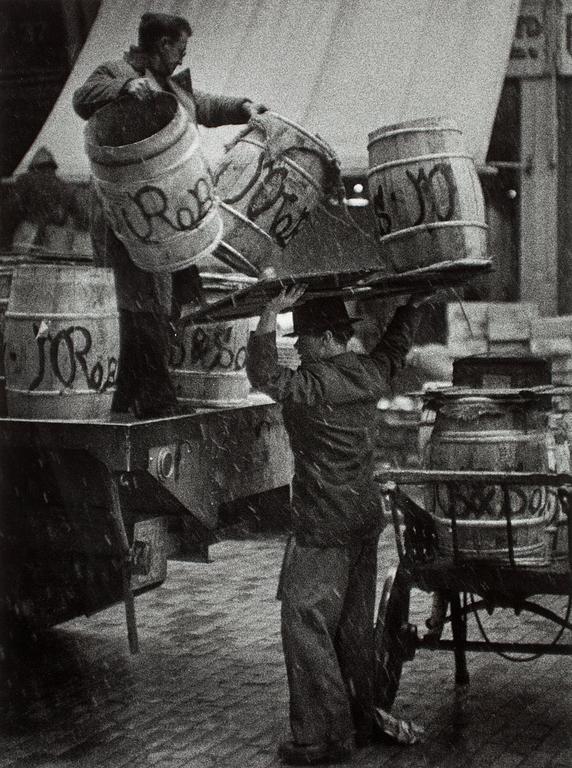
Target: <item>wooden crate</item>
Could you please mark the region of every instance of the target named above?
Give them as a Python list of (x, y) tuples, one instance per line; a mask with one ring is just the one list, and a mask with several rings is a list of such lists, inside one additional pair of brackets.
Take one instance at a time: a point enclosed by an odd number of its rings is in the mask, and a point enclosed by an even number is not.
[(471, 347), (466, 354), (478, 354), (488, 352), (496, 354), (511, 354), (528, 353), (532, 322), (538, 318), (538, 306), (531, 302), (461, 302), (454, 302), (447, 305), (448, 345), (461, 352), (465, 344), (469, 343)]

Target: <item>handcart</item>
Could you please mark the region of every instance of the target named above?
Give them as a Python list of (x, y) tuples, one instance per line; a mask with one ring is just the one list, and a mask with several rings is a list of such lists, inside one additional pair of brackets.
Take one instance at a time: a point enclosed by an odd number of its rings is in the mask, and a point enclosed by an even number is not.
[[(572, 655), (572, 643), (560, 642), (571, 629), (572, 575), (572, 476), (568, 474), (542, 473), (415, 470), (393, 470), (377, 474), (376, 479), (381, 483), (385, 501), (391, 512), (400, 564), (389, 572), (383, 587), (375, 629), (376, 643), (376, 692), (378, 705), (389, 711), (397, 694), (404, 662), (412, 660), (418, 650), (453, 651), (455, 662), (455, 703), (460, 711), (468, 698), (469, 680), (466, 652), (495, 652), (516, 660), (528, 660), (544, 654)], [(484, 611), (490, 614), (497, 608), (513, 609), (517, 617), (522, 612), (535, 614), (556, 625), (555, 636), (544, 643), (496, 641), (486, 636), (481, 619)], [(440, 632), (428, 631), (422, 637), (410, 619), (410, 598), (413, 587), (439, 596), (444, 607), (443, 626), (449, 625), (451, 639), (443, 639)], [(544, 595), (568, 596), (563, 616), (539, 602)], [(467, 620), (473, 614), (483, 639), (467, 639)], [(467, 548), (467, 531), (480, 529), (480, 549)], [(439, 518), (433, 501), (438, 495), (442, 501)], [(528, 531), (522, 531), (523, 516), (526, 512)], [(495, 519), (484, 521), (490, 511), (495, 512)], [(493, 510), (493, 497), (498, 501)]]

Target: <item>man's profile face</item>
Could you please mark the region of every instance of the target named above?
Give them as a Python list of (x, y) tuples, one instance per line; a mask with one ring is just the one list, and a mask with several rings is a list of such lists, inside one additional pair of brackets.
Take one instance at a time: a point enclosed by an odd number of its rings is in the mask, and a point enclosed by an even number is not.
[(301, 334), (298, 337), (294, 345), (300, 357), (302, 364), (305, 364), (317, 361), (322, 357), (324, 347), (322, 334)]
[(176, 68), (181, 65), (186, 54), (188, 35), (184, 32), (175, 41), (165, 37), (161, 39), (158, 46), (158, 73), (164, 76), (168, 76), (172, 75)]

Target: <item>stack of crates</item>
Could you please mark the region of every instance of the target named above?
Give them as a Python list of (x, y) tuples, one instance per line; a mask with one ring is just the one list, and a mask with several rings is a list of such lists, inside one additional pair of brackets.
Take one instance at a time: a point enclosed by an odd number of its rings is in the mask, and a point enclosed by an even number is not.
[(453, 359), (482, 354), (488, 354), (494, 356), (517, 355), (531, 355), (531, 337), (533, 324), (539, 317), (537, 304), (529, 302), (453, 302), (447, 306), (448, 348)]

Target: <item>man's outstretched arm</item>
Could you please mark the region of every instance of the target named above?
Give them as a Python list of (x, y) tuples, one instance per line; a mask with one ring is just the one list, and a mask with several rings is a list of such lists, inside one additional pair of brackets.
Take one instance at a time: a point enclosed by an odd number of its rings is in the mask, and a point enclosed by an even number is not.
[(300, 286), (294, 286), (287, 290), (283, 289), (280, 294), (268, 302), (262, 312), (256, 329), (250, 336), (247, 352), (246, 369), (249, 380), (252, 386), (277, 400), (283, 399), (294, 372), (290, 369), (279, 365), (276, 344), (276, 325), (277, 317), (280, 312), (290, 308), (300, 299), (306, 287)]

